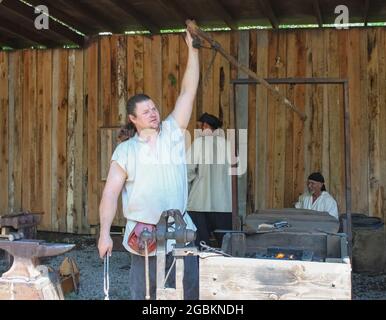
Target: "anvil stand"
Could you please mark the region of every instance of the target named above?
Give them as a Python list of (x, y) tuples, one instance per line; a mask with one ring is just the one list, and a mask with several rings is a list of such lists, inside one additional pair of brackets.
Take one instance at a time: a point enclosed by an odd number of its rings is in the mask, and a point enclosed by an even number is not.
[(6, 251), (13, 256), (13, 263), (10, 269), (1, 276), (0, 281), (0, 300), (63, 300), (64, 298), (59, 278), (55, 273), (49, 271), (46, 265), (39, 265), (39, 258), (55, 256), (65, 253), (74, 248), (74, 244), (66, 244), (46, 243), (41, 240), (18, 240), (14, 241), (0, 240), (0, 248)]

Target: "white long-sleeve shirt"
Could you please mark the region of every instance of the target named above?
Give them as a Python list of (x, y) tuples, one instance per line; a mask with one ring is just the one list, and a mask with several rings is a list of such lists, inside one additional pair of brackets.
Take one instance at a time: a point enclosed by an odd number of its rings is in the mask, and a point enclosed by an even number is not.
[(324, 211), (329, 213), (329, 214), (339, 220), (339, 215), (336, 200), (326, 191), (322, 191), (321, 195), (313, 202), (312, 195), (308, 192), (303, 193), (299, 198), (298, 202), (296, 202), (295, 207), (299, 209), (307, 209), (319, 211)]
[(231, 150), (230, 143), (221, 135), (214, 131), (213, 133), (202, 136), (195, 139), (187, 153), (188, 168), (188, 180), (190, 187), (187, 208), (188, 211), (206, 212), (232, 212), (231, 194), (230, 155)]

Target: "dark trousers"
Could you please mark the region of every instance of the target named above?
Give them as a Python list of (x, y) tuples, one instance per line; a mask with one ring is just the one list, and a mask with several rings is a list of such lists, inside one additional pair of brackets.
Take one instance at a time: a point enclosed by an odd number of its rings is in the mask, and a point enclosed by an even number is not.
[(222, 239), (224, 235), (224, 233), (213, 232), (214, 230), (219, 229), (232, 230), (232, 214), (228, 212), (205, 212), (189, 211), (189, 214), (195, 224), (197, 228), (196, 236), (195, 245), (200, 248), (199, 241), (205, 241), (207, 245), (211, 236), (212, 231), (217, 241), (217, 247), (221, 247), (222, 243)]
[[(142, 256), (131, 254), (131, 266), (129, 276), (131, 298), (134, 300), (144, 300), (146, 288), (145, 279), (145, 258)], [(184, 300), (198, 300), (199, 296), (199, 285), (198, 262), (198, 256), (189, 256), (184, 258), (184, 275), (183, 279), (184, 295)], [(156, 300), (156, 256), (150, 256), (149, 261), (150, 296), (152, 300)], [(175, 265), (174, 265), (165, 287), (175, 288)], [(168, 271), (173, 262), (174, 258), (170, 252), (166, 257), (166, 271)]]

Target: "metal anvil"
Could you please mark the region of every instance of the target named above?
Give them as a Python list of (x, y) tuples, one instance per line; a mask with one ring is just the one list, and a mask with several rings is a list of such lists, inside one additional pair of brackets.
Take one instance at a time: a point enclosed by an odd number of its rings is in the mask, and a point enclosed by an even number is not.
[(12, 241), (0, 240), (0, 248), (8, 252), (14, 259), (13, 263), (10, 269), (2, 275), (2, 278), (12, 279), (13, 278), (20, 278), (28, 280), (33, 280), (40, 276), (41, 272), (36, 268), (39, 263), (39, 258), (59, 255), (69, 251), (74, 248), (75, 244), (65, 244), (47, 243), (42, 240), (24, 240)]
[(50, 271), (48, 267), (43, 265), (39, 265), (39, 258), (60, 255), (72, 249), (76, 245), (70, 244), (64, 244), (48, 243), (38, 240), (20, 240), (12, 241), (0, 240), (0, 248), (6, 251), (14, 257), (13, 263), (10, 269), (1, 276), (0, 281), (0, 300), (63, 300), (64, 298), (60, 280), (58, 276), (55, 272)]

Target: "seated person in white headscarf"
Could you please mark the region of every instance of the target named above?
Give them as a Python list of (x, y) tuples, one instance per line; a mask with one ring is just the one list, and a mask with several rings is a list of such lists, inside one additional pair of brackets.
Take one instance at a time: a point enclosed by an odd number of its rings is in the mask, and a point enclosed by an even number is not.
[(298, 202), (295, 203), (295, 207), (299, 209), (309, 209), (319, 211), (324, 211), (329, 213), (329, 214), (339, 220), (339, 215), (338, 211), (337, 204), (334, 198), (327, 192), (324, 184), (325, 182), (324, 178), (321, 173), (317, 172), (313, 172), (308, 178), (307, 184), (308, 192), (303, 193), (299, 198)]

